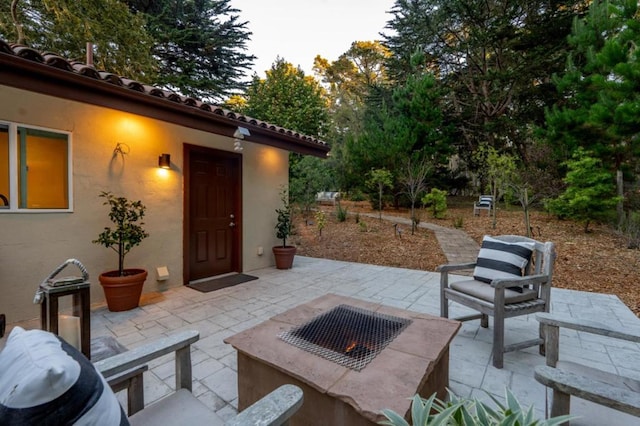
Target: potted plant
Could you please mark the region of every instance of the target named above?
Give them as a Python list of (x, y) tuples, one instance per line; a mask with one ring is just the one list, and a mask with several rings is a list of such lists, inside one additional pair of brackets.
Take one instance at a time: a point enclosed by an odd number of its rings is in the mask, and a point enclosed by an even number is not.
[(283, 206), (276, 210), (277, 216), (277, 222), (275, 227), (276, 231), (276, 237), (282, 241), (282, 245), (274, 246), (272, 249), (275, 259), (277, 269), (291, 269), (296, 251), (296, 246), (287, 246), (286, 241), (291, 234), (292, 230), (292, 211), (289, 200), (287, 189), (283, 187), (280, 193)]
[(124, 197), (117, 197), (110, 192), (102, 192), (99, 196), (105, 199), (104, 205), (110, 205), (109, 219), (114, 223), (115, 227), (105, 227), (96, 240), (92, 242), (114, 250), (118, 255), (118, 269), (105, 272), (98, 277), (103, 288), (109, 311), (125, 311), (138, 306), (142, 288), (147, 276), (147, 271), (143, 269), (125, 269), (124, 264), (125, 257), (133, 247), (138, 246), (144, 238), (149, 236), (142, 227), (146, 208), (141, 201), (131, 201)]

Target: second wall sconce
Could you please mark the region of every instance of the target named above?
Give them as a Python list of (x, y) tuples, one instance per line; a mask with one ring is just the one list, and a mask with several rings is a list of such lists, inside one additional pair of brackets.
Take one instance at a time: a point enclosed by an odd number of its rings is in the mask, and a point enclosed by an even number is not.
[(170, 169), (171, 165), (170, 158), (170, 154), (164, 153), (159, 156), (158, 165), (159, 168), (168, 169)]

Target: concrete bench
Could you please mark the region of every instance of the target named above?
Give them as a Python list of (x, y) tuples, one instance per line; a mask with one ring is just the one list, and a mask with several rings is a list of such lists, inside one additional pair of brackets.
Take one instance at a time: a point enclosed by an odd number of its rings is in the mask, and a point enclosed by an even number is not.
[(199, 339), (199, 333), (195, 331), (183, 331), (99, 361), (93, 365), (106, 377), (113, 377), (136, 368), (166, 354), (175, 353), (176, 383), (175, 392), (146, 407), (128, 418), (132, 425), (151, 425), (170, 424), (196, 426), (201, 424), (214, 425), (283, 425), (299, 409), (303, 401), (302, 389), (292, 385), (283, 385), (241, 412), (235, 417), (225, 422), (192, 394), (191, 345)]
[(553, 399), (550, 413), (552, 417), (569, 414), (570, 408), (570, 396), (574, 396), (630, 414), (634, 416), (640, 417), (640, 381), (573, 362), (559, 360), (559, 331), (560, 327), (632, 342), (640, 343), (640, 329), (624, 328), (617, 328), (596, 322), (549, 314), (537, 314), (537, 318), (544, 330), (546, 345), (546, 366), (539, 366), (535, 368), (534, 376), (536, 380), (553, 390)]

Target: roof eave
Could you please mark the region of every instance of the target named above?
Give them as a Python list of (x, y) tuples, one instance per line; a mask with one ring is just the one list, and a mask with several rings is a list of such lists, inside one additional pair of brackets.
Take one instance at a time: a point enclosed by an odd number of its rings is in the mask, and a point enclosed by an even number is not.
[(238, 126), (246, 127), (252, 134), (244, 139), (251, 142), (272, 146), (297, 153), (325, 158), (330, 149), (328, 145), (320, 143), (291, 131), (240, 115), (234, 113), (235, 119), (225, 115), (225, 110), (212, 105), (201, 107), (187, 105), (134, 90), (105, 81), (92, 78), (5, 53), (0, 52), (0, 84), (39, 93), (128, 112), (200, 130), (232, 137)]

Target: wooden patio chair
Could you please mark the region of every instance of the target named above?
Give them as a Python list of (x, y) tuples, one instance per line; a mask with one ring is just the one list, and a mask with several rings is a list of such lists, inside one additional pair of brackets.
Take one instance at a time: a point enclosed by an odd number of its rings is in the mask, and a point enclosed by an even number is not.
[(183, 331), (157, 340), (104, 359), (93, 364), (76, 349), (52, 333), (41, 330), (26, 330), (16, 326), (9, 336), (6, 345), (0, 353), (0, 365), (12, 365), (0, 372), (0, 412), (6, 424), (97, 424), (106, 425), (126, 423), (125, 413), (108, 383), (110, 378), (126, 374), (155, 359), (171, 353), (175, 354), (175, 391), (148, 406), (136, 407), (137, 413), (129, 413), (128, 421), (133, 425), (183, 425), (188, 426), (205, 425), (284, 425), (301, 406), (303, 399), (302, 390), (297, 386), (286, 384), (276, 389), (226, 422), (212, 411), (192, 394), (191, 345), (199, 339), (198, 331)]
[(578, 319), (566, 316), (546, 314), (536, 314), (537, 319), (544, 328), (544, 333), (546, 341), (546, 366), (536, 366), (534, 376), (536, 380), (553, 390), (550, 416), (554, 417), (570, 414), (570, 395), (615, 409), (640, 418), (640, 380), (566, 360), (561, 360), (559, 352), (560, 328), (616, 339), (621, 343), (630, 342), (640, 345), (640, 327), (624, 327), (604, 324), (589, 320)]
[(487, 215), (491, 215), (491, 211), (494, 207), (494, 199), (492, 195), (480, 195), (478, 201), (474, 203), (474, 216), (479, 215), (481, 210), (487, 210)]
[[(550, 304), (550, 294), (555, 257), (555, 248), (552, 242), (543, 243), (526, 237), (510, 235), (493, 237), (485, 236), (476, 262), (461, 264), (449, 264), (440, 266), (435, 270), (441, 273), (440, 284), (441, 317), (449, 318), (449, 302), (454, 301), (480, 312), (454, 319), (461, 321), (480, 319), (482, 327), (488, 328), (488, 316), (493, 316), (493, 365), (497, 368), (503, 368), (504, 353), (536, 345), (540, 345), (540, 353), (544, 355), (544, 342), (541, 325), (539, 329), (539, 337), (534, 339), (504, 346), (504, 324), (506, 318), (530, 314), (536, 312), (549, 312)], [(449, 283), (449, 273), (473, 268), (473, 278)]]

